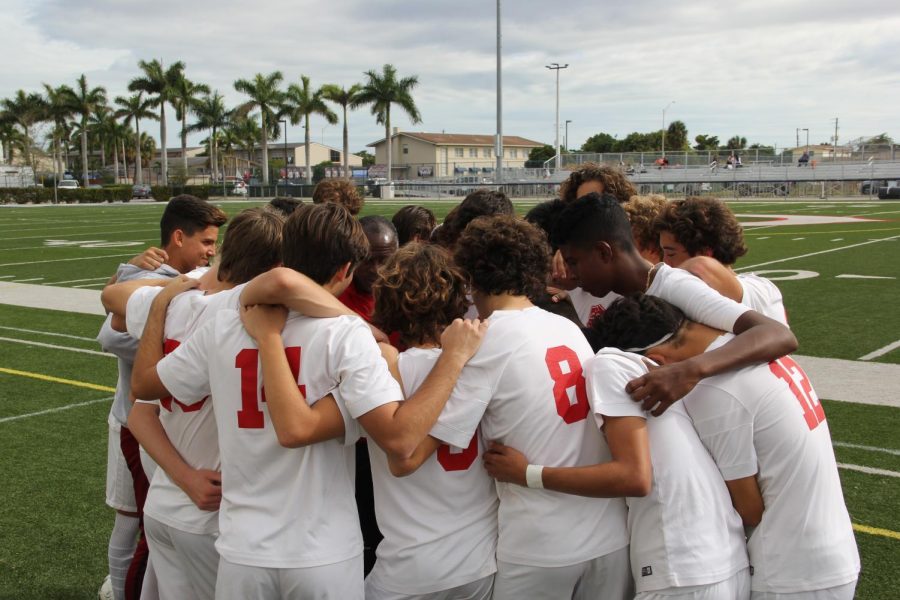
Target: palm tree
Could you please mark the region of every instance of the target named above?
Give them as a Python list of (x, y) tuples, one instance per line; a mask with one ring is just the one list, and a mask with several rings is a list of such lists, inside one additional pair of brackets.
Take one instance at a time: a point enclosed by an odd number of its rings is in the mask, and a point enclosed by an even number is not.
[(156, 115), (149, 110), (154, 105), (152, 100), (144, 98), (142, 93), (138, 93), (128, 97), (116, 97), (115, 102), (120, 108), (116, 111), (115, 117), (124, 119), (124, 123), (127, 127), (133, 119), (135, 126), (135, 177), (133, 181), (136, 184), (143, 184), (142, 170), (141, 149), (141, 135), (139, 123), (140, 119), (157, 119)]
[(24, 141), (23, 135), (15, 126), (15, 122), (5, 113), (0, 113), (0, 147), (2, 147), (2, 155), (8, 164), (12, 164), (16, 147), (21, 146)]
[(45, 111), (43, 99), (38, 93), (28, 93), (20, 89), (12, 99), (3, 99), (2, 106), (6, 121), (10, 121), (22, 128), (22, 136), (20, 140), (26, 165), (33, 166), (33, 143), (30, 133), (32, 126), (43, 119)]
[(118, 164), (119, 152), (121, 149), (121, 156), (123, 163), (122, 173), (124, 172), (127, 183), (128, 164), (126, 154), (126, 143), (133, 139), (134, 132), (125, 124), (114, 118), (113, 124), (110, 130), (110, 140), (113, 145), (114, 160), (116, 175), (116, 183), (119, 183), (119, 172)]
[(85, 75), (83, 73), (76, 83), (73, 106), (75, 114), (80, 117), (79, 125), (81, 136), (82, 171), (83, 185), (88, 185), (88, 165), (87, 132), (89, 119), (101, 105), (105, 105), (107, 100), (105, 88), (101, 87), (90, 88), (87, 83)]
[(188, 113), (192, 112), (194, 108), (200, 100), (200, 94), (208, 95), (211, 89), (205, 84), (193, 82), (186, 78), (182, 72), (174, 87), (174, 95), (172, 99), (173, 106), (176, 112), (176, 117), (181, 123), (181, 141), (182, 161), (183, 169), (187, 175), (188, 165), (186, 150), (187, 136), (189, 129), (187, 123), (187, 119)]
[(51, 134), (55, 172), (58, 180), (63, 176), (63, 165), (61, 148), (62, 140), (68, 138), (68, 119), (72, 116), (75, 94), (73, 89), (65, 84), (55, 88), (44, 82), (45, 94), (44, 106), (46, 111), (45, 118), (53, 123)]
[(97, 107), (94, 112), (89, 121), (89, 130), (93, 132), (100, 144), (101, 154), (101, 167), (106, 168), (106, 150), (114, 120), (113, 114), (108, 105), (104, 104)]
[(387, 175), (388, 181), (392, 181), (392, 146), (390, 117), (392, 104), (398, 105), (409, 117), (413, 124), (421, 123), (421, 116), (410, 93), (418, 83), (417, 75), (397, 80), (396, 68), (390, 64), (384, 64), (381, 75), (372, 69), (364, 73), (368, 80), (363, 87), (352, 106), (371, 105), (371, 112), (376, 118), (376, 123), (385, 125), (385, 139), (387, 146)]
[(218, 145), (219, 137), (218, 132), (227, 126), (230, 118), (230, 112), (226, 109), (223, 96), (217, 91), (201, 98), (191, 107), (199, 121), (187, 127), (187, 131), (192, 131), (210, 130), (210, 163), (213, 183), (217, 180), (218, 168)]
[(312, 170), (310, 162), (310, 114), (317, 114), (323, 116), (329, 124), (336, 124), (338, 120), (336, 115), (328, 107), (325, 103), (322, 94), (322, 89), (313, 91), (310, 85), (310, 78), (301, 74), (301, 85), (291, 84), (288, 88), (285, 100), (285, 113), (289, 117), (291, 124), (297, 125), (301, 120), (305, 120), (305, 134), (304, 138), (305, 152), (305, 168), (307, 185), (312, 182)]
[(172, 102), (176, 96), (175, 92), (179, 79), (183, 77), (183, 73), (185, 66), (183, 62), (177, 61), (166, 69), (160, 61), (155, 59), (149, 62), (141, 60), (138, 64), (145, 75), (134, 79), (128, 85), (129, 91), (146, 93), (153, 107), (159, 107), (160, 139), (162, 162), (162, 185), (168, 185), (168, 162), (166, 142), (166, 128), (165, 105)]
[(262, 130), (253, 114), (233, 119), (226, 133), (232, 137), (236, 145), (240, 147), (247, 153), (248, 161), (248, 166), (252, 161), (255, 147), (261, 135)]
[[(260, 111), (261, 123), (259, 128), (262, 153), (262, 167), (263, 184), (268, 186), (269, 180), (268, 157), (268, 147), (267, 142), (271, 133), (278, 131), (278, 120), (280, 116), (284, 99), (284, 92), (278, 89), (279, 84), (284, 80), (281, 71), (275, 71), (266, 76), (258, 73), (253, 80), (240, 79), (234, 82), (234, 89), (249, 96), (250, 100), (241, 105), (236, 109), (238, 114), (245, 116), (257, 107)], [(248, 158), (252, 159), (252, 148), (248, 153)]]
[(345, 177), (350, 177), (349, 162), (348, 120), (347, 117), (348, 107), (354, 106), (358, 95), (362, 88), (361, 84), (354, 84), (348, 90), (342, 87), (334, 84), (326, 84), (320, 89), (321, 95), (324, 100), (335, 103), (342, 108), (343, 116), (343, 162), (342, 166)]

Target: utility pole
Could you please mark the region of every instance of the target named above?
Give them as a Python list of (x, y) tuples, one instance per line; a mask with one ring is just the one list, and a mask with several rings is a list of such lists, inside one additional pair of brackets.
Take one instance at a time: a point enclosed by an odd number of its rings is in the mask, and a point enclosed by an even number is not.
[(503, 150), (502, 107), (502, 66), (501, 61), (502, 49), (501, 26), (501, 0), (497, 0), (496, 5), (496, 26), (497, 30), (496, 37), (496, 101), (497, 105), (496, 110), (496, 130), (495, 153), (496, 157), (495, 178), (495, 183), (501, 184), (503, 179)]
[(550, 64), (545, 67), (556, 72), (556, 107), (555, 130), (555, 150), (556, 154), (555, 159), (555, 169), (557, 172), (561, 167), (559, 132), (560, 129), (559, 124), (559, 74), (560, 70), (567, 68), (569, 64), (561, 65), (557, 63)]
[(806, 128), (801, 129), (806, 132), (806, 152), (808, 155), (809, 151), (809, 130), (810, 129)]
[(667, 110), (675, 101), (673, 100), (662, 109), (662, 146), (661, 151), (662, 157), (665, 157), (665, 147), (666, 127), (666, 123), (665, 114)]
[(799, 134), (800, 128), (796, 128), (796, 143), (795, 147), (797, 147), (797, 149), (800, 145), (799, 140)]
[(835, 130), (833, 142), (833, 162), (836, 162), (837, 158), (838, 133), (838, 118), (834, 118), (835, 126)]
[(569, 123), (574, 122), (571, 120), (566, 120), (565, 123), (565, 129), (564, 146), (567, 152), (569, 150), (568, 141), (568, 127)]

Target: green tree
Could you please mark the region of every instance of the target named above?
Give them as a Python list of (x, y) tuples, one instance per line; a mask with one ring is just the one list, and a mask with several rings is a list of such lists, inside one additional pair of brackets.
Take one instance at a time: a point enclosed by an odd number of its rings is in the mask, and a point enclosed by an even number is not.
[(581, 149), (582, 152), (598, 153), (605, 153), (617, 151), (616, 150), (617, 141), (614, 136), (601, 132), (587, 138)]
[(145, 93), (152, 106), (159, 108), (160, 135), (161, 156), (162, 160), (161, 173), (162, 185), (168, 185), (168, 161), (166, 139), (167, 128), (166, 124), (165, 105), (173, 102), (176, 96), (176, 87), (183, 74), (185, 66), (183, 62), (177, 61), (165, 69), (160, 60), (155, 59), (149, 62), (141, 60), (138, 65), (143, 72), (142, 76), (132, 79), (128, 86), (129, 91)]
[(396, 104), (407, 114), (413, 124), (421, 123), (421, 116), (412, 96), (412, 90), (418, 85), (418, 77), (414, 76), (398, 79), (395, 67), (390, 64), (384, 64), (381, 73), (371, 70), (364, 72), (367, 80), (356, 99), (355, 106), (371, 105), (371, 112), (376, 118), (376, 123), (385, 125), (385, 141), (387, 145), (387, 174), (388, 182), (392, 180), (391, 106)]
[(362, 167), (369, 167), (375, 164), (375, 156), (366, 150), (362, 150), (354, 154), (362, 158)]
[(174, 92), (172, 100), (177, 120), (181, 121), (181, 130), (180, 135), (181, 141), (182, 169), (186, 178), (188, 171), (188, 164), (186, 151), (187, 141), (187, 135), (190, 130), (187, 124), (187, 118), (201, 100), (201, 95), (208, 95), (211, 91), (207, 85), (190, 81), (182, 71), (174, 86)]
[(350, 177), (349, 158), (348, 119), (347, 117), (348, 107), (353, 107), (358, 95), (362, 88), (361, 84), (354, 84), (350, 88), (346, 88), (333, 84), (325, 84), (321, 89), (322, 98), (341, 107), (343, 116), (343, 160), (342, 169), (345, 177)]
[(616, 144), (616, 151), (621, 152), (652, 152), (658, 150), (662, 144), (662, 130), (648, 133), (633, 132), (629, 134), (623, 139)]
[(25, 141), (23, 134), (15, 127), (15, 122), (5, 113), (0, 113), (0, 146), (2, 146), (2, 155), (8, 163), (12, 164), (16, 148), (22, 148)]
[(64, 85), (54, 87), (44, 83), (45, 97), (44, 101), (45, 111), (45, 118), (52, 123), (51, 138), (54, 160), (54, 169), (58, 180), (63, 176), (62, 140), (68, 138), (68, 120), (73, 116), (74, 92), (71, 87)]
[(101, 151), (101, 167), (106, 168), (106, 151), (112, 127), (114, 124), (114, 117), (112, 112), (108, 106), (104, 103), (96, 108), (89, 120), (89, 131), (95, 138), (99, 142)]
[(684, 121), (676, 120), (670, 123), (666, 132), (666, 148), (673, 151), (684, 151), (690, 148), (688, 140), (688, 131)]
[(219, 132), (229, 124), (230, 112), (224, 104), (224, 98), (217, 90), (211, 94), (208, 94), (194, 103), (192, 109), (198, 121), (188, 127), (188, 131), (194, 131), (209, 130), (210, 150), (210, 164), (213, 183), (218, 179), (218, 152)]
[(533, 148), (529, 153), (528, 158), (529, 161), (542, 163), (554, 157), (556, 153), (554, 147), (546, 144), (545, 145)]
[(310, 115), (317, 114), (324, 117), (329, 124), (336, 124), (338, 119), (334, 112), (325, 104), (322, 89), (312, 90), (309, 77), (301, 75), (301, 85), (290, 84), (285, 95), (284, 110), (285, 114), (293, 125), (299, 124), (300, 120), (304, 121), (305, 135), (304, 135), (306, 183), (312, 183), (312, 170), (310, 166)]
[[(278, 122), (284, 101), (284, 92), (279, 89), (279, 84), (284, 80), (281, 71), (275, 71), (267, 75), (257, 73), (253, 80), (238, 79), (233, 83), (236, 91), (246, 94), (251, 99), (237, 108), (237, 114), (246, 117), (250, 111), (259, 108), (261, 123), (258, 130), (260, 143), (262, 150), (262, 176), (264, 185), (269, 184), (268, 159), (268, 140), (272, 134), (278, 132)], [(252, 161), (253, 151), (251, 147), (248, 151), (248, 159)]]
[(704, 134), (700, 134), (695, 137), (695, 144), (694, 149), (698, 151), (710, 151), (717, 150), (719, 146), (719, 140), (717, 136), (715, 136)]
[(80, 129), (83, 185), (87, 186), (89, 177), (88, 172), (88, 147), (87, 136), (90, 119), (100, 106), (104, 106), (107, 102), (106, 89), (101, 87), (90, 88), (83, 73), (76, 83), (74, 90), (74, 113), (80, 117), (78, 124)]
[(737, 150), (741, 150), (747, 147), (747, 138), (736, 135), (728, 139), (724, 148), (722, 149)]
[[(262, 130), (254, 115), (246, 115), (237, 117), (231, 121), (226, 134), (232, 137), (236, 146), (241, 147), (247, 154), (249, 164), (252, 160), (255, 147), (262, 135)], [(264, 169), (264, 177), (267, 177), (267, 169)]]
[(139, 123), (141, 119), (149, 119), (154, 120), (158, 118), (150, 109), (154, 106), (153, 100), (144, 97), (142, 91), (127, 97), (115, 97), (115, 103), (120, 107), (115, 113), (116, 118), (121, 118), (127, 127), (133, 120), (135, 127), (135, 155), (134, 159), (135, 169), (135, 176), (134, 183), (143, 184), (143, 175), (142, 170), (143, 164), (141, 151), (142, 147), (142, 137)]
[(29, 166), (33, 166), (33, 140), (31, 136), (31, 128), (37, 123), (43, 120), (45, 112), (44, 101), (40, 94), (34, 93), (28, 93), (20, 89), (13, 98), (2, 100), (2, 108), (5, 115), (4, 119), (21, 127), (21, 135), (19, 143), (23, 151), (24, 163)]

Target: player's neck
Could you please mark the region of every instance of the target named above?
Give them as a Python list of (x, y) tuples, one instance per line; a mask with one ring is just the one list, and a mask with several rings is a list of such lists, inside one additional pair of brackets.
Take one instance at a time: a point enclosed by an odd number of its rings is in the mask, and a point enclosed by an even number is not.
[(485, 295), (475, 291), (473, 294), (473, 299), (478, 310), (479, 317), (483, 319), (488, 318), (494, 311), (501, 310), (522, 310), (534, 306), (526, 296), (519, 296), (507, 294), (495, 295)]
[(656, 273), (651, 271), (654, 266), (651, 262), (644, 258), (636, 251), (622, 254), (622, 260), (625, 261), (625, 267), (621, 271), (621, 275), (614, 291), (622, 295), (646, 291), (652, 281), (652, 275)]
[(691, 321), (689, 324), (683, 343), (679, 350), (681, 360), (693, 357), (704, 353), (711, 344), (719, 337), (725, 333), (722, 331), (703, 324)]

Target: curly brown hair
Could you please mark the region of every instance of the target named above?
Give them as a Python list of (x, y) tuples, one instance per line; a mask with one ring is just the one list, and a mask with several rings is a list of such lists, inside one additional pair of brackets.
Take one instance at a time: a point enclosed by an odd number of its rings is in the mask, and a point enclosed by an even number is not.
[(443, 224), (441, 236), (441, 243), (447, 247), (452, 248), (472, 220), (483, 216), (506, 215), (515, 216), (515, 208), (505, 193), (499, 190), (481, 188), (472, 192), (453, 210), (446, 216)]
[(654, 229), (657, 236), (664, 231), (671, 233), (678, 243), (684, 246), (689, 255), (694, 256), (701, 254), (708, 249), (714, 258), (725, 265), (732, 265), (747, 252), (742, 227), (733, 213), (724, 202), (716, 198), (693, 196), (683, 200), (670, 202), (658, 216), (654, 223)]
[(397, 231), (399, 245), (403, 246), (412, 241), (417, 240), (428, 241), (436, 225), (436, 219), (434, 213), (429, 209), (419, 205), (409, 205), (401, 208), (398, 212), (394, 214), (391, 220)]
[(474, 289), (484, 294), (493, 295), (507, 294), (537, 298), (544, 289), (550, 269), (550, 249), (543, 231), (524, 220), (512, 216), (503, 215), (491, 217), (480, 217), (472, 221), (459, 238), (454, 257), (455, 261), (466, 273)]
[(630, 197), (638, 193), (631, 182), (627, 178), (623, 170), (607, 165), (589, 162), (584, 164), (573, 170), (569, 176), (560, 186), (559, 194), (562, 201), (569, 202), (577, 199), (577, 190), (583, 184), (590, 181), (597, 181), (603, 184), (603, 193), (612, 195), (621, 203), (627, 202)]
[(651, 252), (660, 257), (654, 262), (661, 262), (662, 254), (659, 243), (659, 233), (654, 227), (656, 218), (664, 209), (667, 203), (665, 196), (657, 194), (643, 196), (639, 195), (631, 197), (628, 202), (622, 204), (630, 222), (635, 243), (641, 253)]
[(439, 246), (418, 242), (410, 242), (392, 255), (379, 270), (379, 276), (373, 287), (375, 302), (373, 322), (386, 331), (398, 331), (403, 342), (408, 345), (418, 345), (428, 343), (439, 343), (443, 329), (466, 313), (468, 306), (466, 279), (460, 269), (454, 265), (448, 252)]
[(350, 180), (334, 178), (336, 179), (325, 179), (318, 183), (315, 188), (313, 194), (313, 202), (316, 204), (331, 202), (339, 204), (345, 207), (354, 216), (358, 215), (364, 204), (364, 199), (356, 187)]

